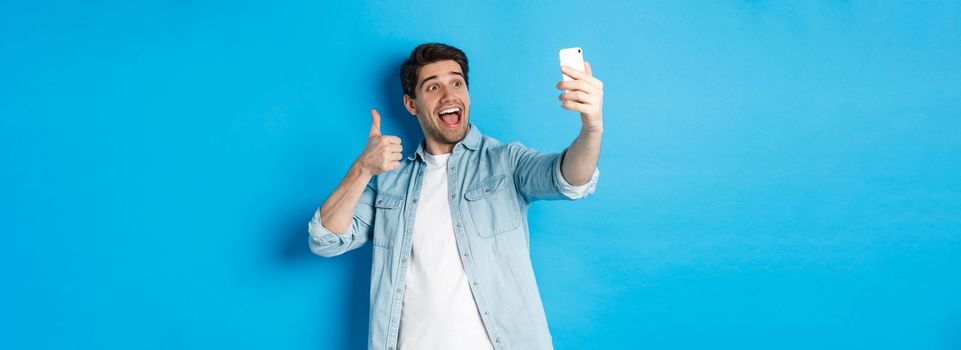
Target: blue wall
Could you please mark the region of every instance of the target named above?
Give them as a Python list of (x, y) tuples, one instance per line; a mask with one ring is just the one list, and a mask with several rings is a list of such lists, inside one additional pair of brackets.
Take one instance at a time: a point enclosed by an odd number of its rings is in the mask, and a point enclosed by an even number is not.
[(385, 116), (384, 132), (401, 136), (410, 150), (421, 137), (415, 121), (402, 108), (397, 72), (400, 61), (420, 42), (440, 40), (463, 48), (471, 59), (472, 120), (487, 134), (506, 141), (517, 140), (543, 151), (560, 151), (577, 135), (580, 118), (557, 105), (558, 48), (581, 45), (606, 87), (606, 130), (598, 191), (586, 201), (538, 203), (531, 210), (532, 257), (557, 348), (746, 349), (961, 349), (961, 5), (957, 1), (910, 4), (863, 1), (721, 1), (588, 5), (582, 1), (466, 3), (359, 2), (352, 4), (170, 1), (162, 2), (91, 1), (47, 4), (37, 1), (1, 0), (0, 5), (0, 224), (0, 348), (195, 349), (222, 348), (357, 349), (366, 347), (370, 246), (332, 260), (311, 255), (306, 245), (306, 222), (365, 144), (372, 106)]

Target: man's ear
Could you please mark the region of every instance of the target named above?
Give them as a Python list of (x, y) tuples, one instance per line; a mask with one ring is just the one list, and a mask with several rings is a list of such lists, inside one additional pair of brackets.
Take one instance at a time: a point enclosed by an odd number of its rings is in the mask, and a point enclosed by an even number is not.
[(417, 114), (417, 108), (414, 99), (412, 98), (407, 94), (405, 94), (404, 97), (404, 103), (405, 107), (411, 115), (416, 116)]

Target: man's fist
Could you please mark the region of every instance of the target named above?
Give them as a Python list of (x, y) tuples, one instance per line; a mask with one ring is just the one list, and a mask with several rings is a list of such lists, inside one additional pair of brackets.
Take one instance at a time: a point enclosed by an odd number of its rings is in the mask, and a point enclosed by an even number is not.
[(399, 137), (387, 135), (381, 135), (380, 128), (380, 116), (376, 109), (371, 109), (372, 120), (372, 124), (367, 144), (364, 150), (357, 160), (357, 163), (362, 170), (372, 175), (388, 172), (399, 167), (403, 149), (401, 145), (401, 140)]

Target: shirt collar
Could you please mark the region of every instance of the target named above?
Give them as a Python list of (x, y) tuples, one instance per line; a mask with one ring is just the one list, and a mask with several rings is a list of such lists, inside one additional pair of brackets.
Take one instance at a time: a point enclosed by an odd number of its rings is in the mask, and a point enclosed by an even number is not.
[[(454, 146), (455, 150), (459, 144), (471, 150), (477, 150), (481, 140), (481, 134), (477, 127), (474, 124), (470, 123), (468, 132), (463, 139)], [(422, 140), (419, 144), (415, 152), (407, 158), (412, 161), (418, 158), (423, 159), (424, 152), (426, 152), (426, 140)]]

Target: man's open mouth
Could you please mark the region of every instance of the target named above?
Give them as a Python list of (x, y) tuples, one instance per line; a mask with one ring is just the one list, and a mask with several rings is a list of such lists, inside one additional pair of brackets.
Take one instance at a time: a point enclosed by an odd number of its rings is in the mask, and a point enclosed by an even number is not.
[(460, 107), (448, 107), (440, 110), (438, 114), (443, 124), (449, 127), (456, 127), (460, 124), (462, 115), (462, 111)]

